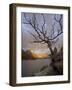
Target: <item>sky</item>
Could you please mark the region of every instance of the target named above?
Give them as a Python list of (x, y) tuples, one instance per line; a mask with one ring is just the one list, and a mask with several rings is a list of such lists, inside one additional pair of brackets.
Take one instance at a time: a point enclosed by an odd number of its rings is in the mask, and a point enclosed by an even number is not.
[[(25, 24), (22, 22), (27, 22), (24, 16), (24, 13), (26, 14), (25, 15), (28, 20), (31, 19), (32, 19), (33, 15), (33, 13), (28, 13), (22, 12), (21, 13), (21, 32), (22, 44), (22, 48), (27, 49), (34, 49), (34, 50), (36, 49), (39, 50), (37, 49), (41, 50), (39, 49), (44, 50), (48, 51), (45, 49), (48, 49), (47, 44), (36, 43), (32, 43), (34, 40), (33, 36), (28, 32), (30, 32), (34, 34), (36, 34), (36, 33), (30, 24)], [(54, 28), (55, 30), (55, 34), (57, 34), (57, 30), (61, 28), (60, 27), (59, 25), (54, 19), (55, 14), (50, 14), (46, 13), (48, 14), (44, 14), (45, 20), (45, 25), (44, 30), (48, 31), (47, 32), (47, 35), (50, 35), (51, 34), (52, 26), (55, 22)], [(42, 17), (41, 13), (34, 13), (36, 17), (36, 21), (37, 21), (39, 28), (41, 28), (43, 24), (43, 15)], [(57, 41), (52, 47), (57, 47), (58, 49), (62, 47), (63, 41), (63, 35), (64, 34), (60, 35)], [(56, 18), (59, 19), (60, 17), (60, 15), (58, 14), (56, 14)], [(62, 22), (63, 24), (63, 19)]]

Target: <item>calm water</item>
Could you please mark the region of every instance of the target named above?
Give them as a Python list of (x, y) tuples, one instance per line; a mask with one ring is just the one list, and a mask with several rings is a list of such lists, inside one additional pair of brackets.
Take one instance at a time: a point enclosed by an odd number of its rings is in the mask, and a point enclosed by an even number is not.
[(50, 64), (51, 62), (51, 60), (49, 59), (38, 59), (36, 60), (22, 60), (22, 77), (31, 76), (34, 74), (39, 72), (42, 67)]

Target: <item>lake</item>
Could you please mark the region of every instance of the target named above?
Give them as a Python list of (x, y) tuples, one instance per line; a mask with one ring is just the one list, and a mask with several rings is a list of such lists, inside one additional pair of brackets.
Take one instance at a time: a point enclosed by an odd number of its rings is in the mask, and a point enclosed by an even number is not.
[(22, 77), (26, 77), (34, 75), (34, 74), (39, 72), (43, 66), (49, 65), (51, 62), (51, 60), (49, 59), (36, 59), (34, 60), (22, 60), (22, 66), (21, 64), (22, 68)]

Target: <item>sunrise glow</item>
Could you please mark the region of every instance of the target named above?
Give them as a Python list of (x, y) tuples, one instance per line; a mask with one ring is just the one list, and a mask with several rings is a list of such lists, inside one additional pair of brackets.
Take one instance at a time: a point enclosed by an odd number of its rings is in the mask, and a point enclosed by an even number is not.
[(48, 56), (49, 55), (45, 52), (41, 52), (41, 50), (34, 50), (30, 49), (31, 52), (34, 58), (47, 58)]

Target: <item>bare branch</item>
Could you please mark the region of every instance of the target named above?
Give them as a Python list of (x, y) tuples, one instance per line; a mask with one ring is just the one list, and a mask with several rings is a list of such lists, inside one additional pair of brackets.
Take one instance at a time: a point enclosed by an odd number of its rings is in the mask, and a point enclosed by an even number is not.
[(59, 20), (55, 17), (57, 16), (55, 14), (54, 18), (56, 22), (60, 22), (62, 18), (62, 15), (60, 15), (60, 19)]
[[(29, 21), (26, 17), (25, 13), (24, 15), (24, 19), (25, 17), (26, 22), (23, 22), (23, 24), (27, 24), (31, 25), (33, 29), (34, 29), (37, 34), (40, 40), (41, 38), (42, 42), (43, 40), (44, 42), (46, 31), (44, 35), (44, 32), (42, 32), (38, 26), (38, 23), (36, 26), (36, 18), (34, 13), (33, 15), (32, 22), (30, 18)], [(34, 36), (35, 39), (35, 35), (31, 34), (33, 36)], [(44, 18), (44, 17), (43, 16), (43, 18)], [(44, 25), (44, 24), (43, 23), (43, 25)], [(44, 36), (44, 39), (43, 37)]]
[[(32, 27), (36, 32), (39, 36), (41, 36), (37, 29), (36, 29), (35, 25), (32, 25), (36, 23), (34, 22), (36, 21), (32, 21), (35, 23), (32, 24), (31, 19), (28, 20), (26, 17), (25, 13), (24, 12), (24, 17), (27, 22), (23, 22), (24, 24), (28, 24), (32, 26)], [(34, 17), (35, 18), (35, 15), (33, 15)], [(37, 19), (35, 19), (35, 20), (36, 20)]]
[(63, 33), (62, 31), (61, 33), (59, 33), (53, 38), (49, 38), (49, 40), (54, 40), (55, 39)]
[(29, 19), (31, 18), (27, 19), (25, 12), (24, 15), (24, 17), (26, 21), (26, 22), (30, 24), (31, 23), (31, 19)]
[[(47, 34), (47, 30), (45, 30), (45, 23), (46, 23), (44, 14), (41, 14), (43, 19), (43, 25), (42, 23), (41, 28), (39, 25), (37, 21), (36, 15), (34, 13), (30, 19), (30, 17), (26, 17), (25, 13), (24, 16), (25, 22), (24, 20), (23, 24), (28, 24), (33, 28), (36, 33), (34, 34), (30, 32), (29, 32), (34, 38), (33, 44), (34, 43), (44, 43), (42, 44), (46, 43), (50, 49), (51, 51), (52, 52), (53, 52), (51, 48), (52, 43), (55, 42), (58, 37), (63, 33), (62, 26), (62, 16), (61, 14), (59, 19), (56, 18), (56, 14), (54, 17), (55, 22), (54, 23), (52, 26), (52, 28), (51, 32), (52, 30), (51, 35), (48, 36)], [(55, 31), (55, 27), (56, 21), (58, 23), (60, 27), (56, 30), (58, 31)], [(57, 32), (57, 34), (54, 33)], [(59, 30), (59, 28), (60, 28), (60, 29)], [(55, 40), (55, 41), (54, 42), (54, 40)]]
[(36, 39), (34, 40), (39, 40), (37, 39), (38, 37), (37, 36), (30, 32), (29, 33)]
[(53, 25), (52, 24), (51, 34), (49, 38), (53, 38), (55, 32), (54, 28), (55, 24), (55, 21)]
[(57, 35), (54, 35), (55, 31), (54, 32), (54, 25), (55, 25), (54, 23), (52, 27), (53, 27), (52, 29), (53, 33), (51, 34), (51, 38), (48, 39), (50, 40), (54, 40), (55, 39), (63, 33), (62, 26), (62, 21), (61, 23), (62, 17), (62, 15), (60, 15), (60, 19), (59, 20), (56, 18), (56, 14), (54, 17), (55, 21), (59, 24), (60, 28), (61, 29), (57, 29)]
[(60, 19), (59, 20), (56, 18), (56, 14), (54, 17), (55, 21), (59, 23), (60, 27), (60, 30), (62, 30), (62, 22), (61, 21), (63, 17), (64, 16), (60, 15)]
[(45, 21), (45, 19), (44, 14), (40, 14), (43, 16), (43, 20), (42, 31), (44, 31)]
[(33, 43), (40, 43), (44, 41), (42, 41), (33, 41)]

